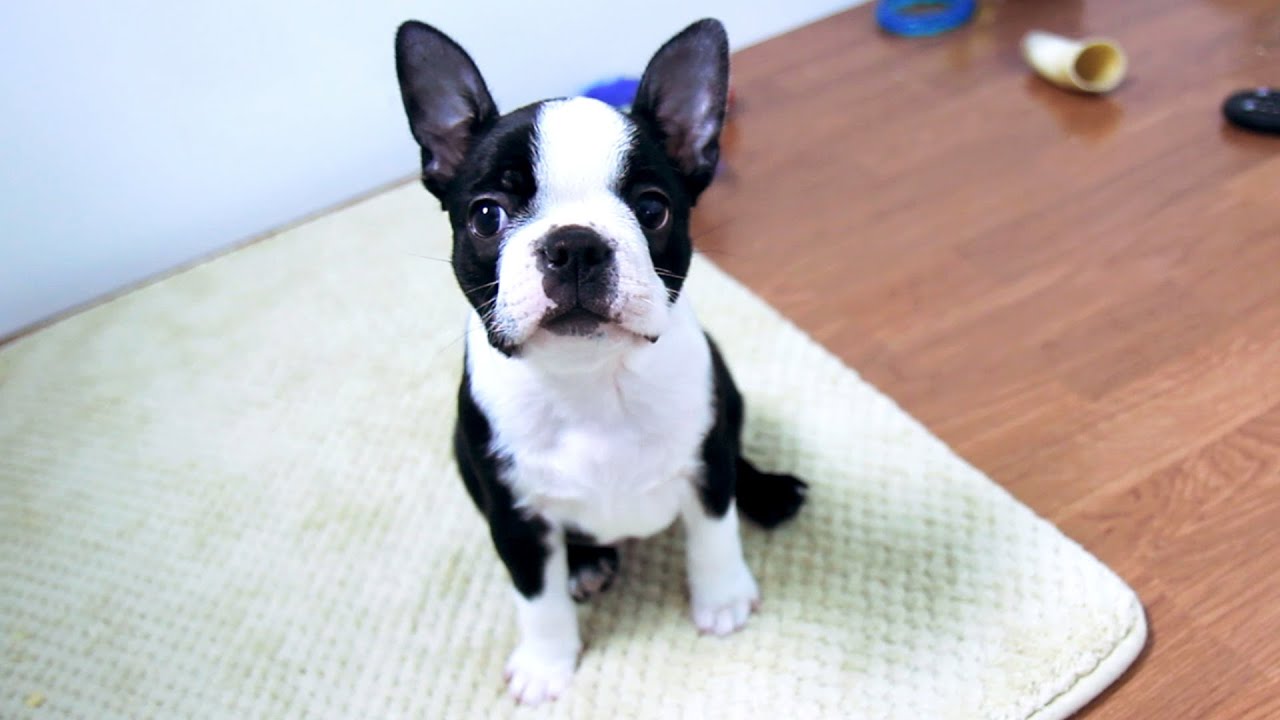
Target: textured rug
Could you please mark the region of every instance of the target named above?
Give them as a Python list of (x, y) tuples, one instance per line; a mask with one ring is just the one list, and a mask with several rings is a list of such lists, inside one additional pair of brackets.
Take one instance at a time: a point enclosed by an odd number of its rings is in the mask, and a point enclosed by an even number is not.
[(719, 340), (748, 400), (747, 452), (759, 465), (808, 478), (811, 501), (798, 520), (773, 533), (745, 529), (745, 553), (761, 584), (764, 606), (743, 632), (724, 639), (699, 637), (687, 617), (680, 530), (624, 548), (623, 575), (612, 590), (581, 610), (587, 649), (569, 694), (551, 707), (517, 710), (503, 692), (502, 665), (516, 638), (506, 578), (451, 463), (449, 442), (465, 312), (446, 263), (447, 227), (427, 194), (413, 184), (391, 191), (83, 312), (0, 349), (0, 718), (486, 718), (514, 716), (592, 718), (1062, 718), (1104, 690), (1136, 657), (1147, 636), (1142, 607), (1132, 591), (1106, 567), (953, 453), (891, 401), (709, 262), (697, 260), (688, 286), (705, 324)]

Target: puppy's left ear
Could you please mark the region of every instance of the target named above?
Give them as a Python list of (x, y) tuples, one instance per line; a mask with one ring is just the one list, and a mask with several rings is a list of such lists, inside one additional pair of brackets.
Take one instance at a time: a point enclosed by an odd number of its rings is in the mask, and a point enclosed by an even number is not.
[(694, 200), (711, 182), (719, 157), (719, 136), (724, 121), (729, 77), (729, 52), (727, 35), (721, 23), (713, 19), (704, 19), (691, 25), (663, 45), (650, 61), (642, 77), (631, 111), (636, 118), (645, 122), (657, 132), (668, 156), (682, 174), (691, 196)]

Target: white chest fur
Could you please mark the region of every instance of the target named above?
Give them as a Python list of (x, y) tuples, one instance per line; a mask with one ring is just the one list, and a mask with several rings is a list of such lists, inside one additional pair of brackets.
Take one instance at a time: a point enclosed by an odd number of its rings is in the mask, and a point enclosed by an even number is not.
[(577, 348), (558, 341), (553, 355), (534, 347), (519, 358), (507, 358), (488, 346), (475, 318), (467, 344), (473, 396), (490, 421), (493, 432), (493, 451), (511, 461), (508, 477), (518, 503), (558, 523), (586, 532), (602, 543), (651, 535), (669, 526), (693, 491), (701, 468), (701, 447), (713, 418), (712, 377), (708, 344), (686, 300), (681, 299), (673, 310), (670, 326), (655, 345), (637, 338), (581, 339)]

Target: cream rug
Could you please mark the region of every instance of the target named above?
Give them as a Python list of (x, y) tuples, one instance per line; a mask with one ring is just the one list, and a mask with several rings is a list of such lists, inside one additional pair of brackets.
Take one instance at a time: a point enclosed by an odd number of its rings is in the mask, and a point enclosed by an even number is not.
[(810, 503), (797, 520), (774, 533), (746, 529), (745, 552), (762, 585), (764, 606), (745, 631), (727, 639), (698, 637), (687, 617), (679, 530), (625, 549), (621, 582), (582, 611), (586, 652), (569, 694), (550, 708), (517, 711), (504, 693), (501, 673), (516, 632), (506, 578), (451, 463), (449, 444), (465, 313), (447, 265), (418, 256), (446, 257), (448, 229), (425, 190), (410, 184), (84, 312), (0, 349), (0, 718), (491, 718), (511, 716), (591, 718), (1062, 718), (1110, 685), (1137, 655), (1147, 636), (1143, 610), (1133, 592), (1106, 567), (961, 459), (885, 397), (740, 285), (699, 259), (689, 289), (748, 397), (747, 451), (761, 466), (795, 473), (811, 481)]

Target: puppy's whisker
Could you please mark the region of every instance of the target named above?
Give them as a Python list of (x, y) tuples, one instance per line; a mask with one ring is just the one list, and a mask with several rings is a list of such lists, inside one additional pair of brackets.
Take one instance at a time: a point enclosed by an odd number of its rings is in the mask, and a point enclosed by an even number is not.
[(470, 326), (469, 322), (465, 330), (459, 335), (447, 343), (439, 347), (431, 356), (433, 360), (439, 356), (442, 353), (468, 337), (470, 330)]
[(452, 260), (447, 258), (443, 258), (432, 256), (409, 252), (407, 254), (413, 257), (430, 260), (447, 264), (452, 266)]
[[(479, 314), (482, 325), (487, 325), (497, 311), (496, 300), (496, 296), (476, 307), (476, 312)], [(471, 324), (468, 323), (464, 332), (439, 348), (432, 356), (433, 358), (468, 337), (471, 329)]]
[(476, 310), (479, 315), (482, 324), (487, 325), (497, 312), (496, 297), (476, 307)]
[(469, 337), (470, 332), (470, 328), (469, 328), (446, 344), (440, 347), (432, 357), (435, 358), (444, 352), (455, 346)]
[(470, 288), (463, 288), (464, 295), (469, 295), (474, 292), (498, 285), (500, 281), (497, 280)]

